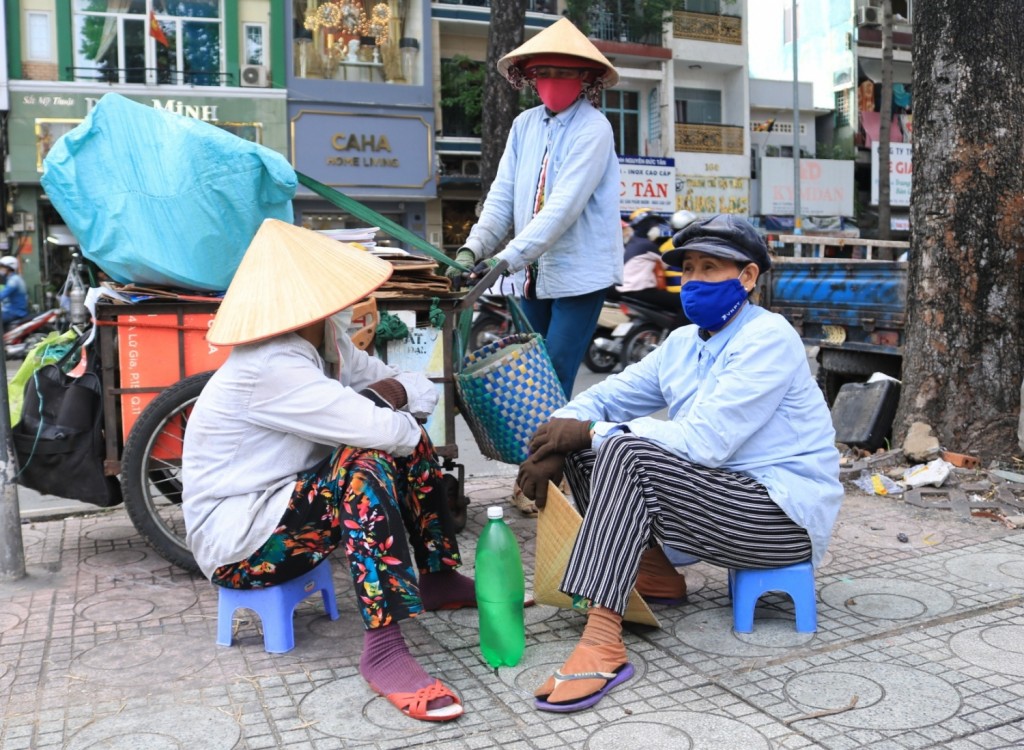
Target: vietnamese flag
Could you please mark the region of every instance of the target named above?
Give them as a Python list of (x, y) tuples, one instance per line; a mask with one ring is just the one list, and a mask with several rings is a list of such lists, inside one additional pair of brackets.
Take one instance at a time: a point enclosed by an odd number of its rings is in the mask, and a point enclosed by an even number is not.
[(150, 11), (149, 16), (149, 34), (159, 43), (166, 47), (169, 47), (169, 42), (157, 20), (153, 11)]

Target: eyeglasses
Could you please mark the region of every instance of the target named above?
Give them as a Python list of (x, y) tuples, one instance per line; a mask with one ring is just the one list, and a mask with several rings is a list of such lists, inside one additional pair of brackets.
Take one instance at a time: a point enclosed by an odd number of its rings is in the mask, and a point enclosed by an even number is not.
[(539, 78), (560, 79), (577, 79), (582, 77), (590, 71), (585, 68), (573, 68), (539, 65), (528, 68), (525, 72), (525, 77), (532, 80)]

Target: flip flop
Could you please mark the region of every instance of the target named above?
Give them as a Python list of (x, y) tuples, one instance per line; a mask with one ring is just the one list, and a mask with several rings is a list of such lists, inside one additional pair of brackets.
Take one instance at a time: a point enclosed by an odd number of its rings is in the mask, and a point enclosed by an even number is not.
[(554, 674), (556, 688), (559, 682), (584, 679), (603, 679), (607, 680), (606, 684), (598, 691), (575, 701), (560, 703), (551, 703), (540, 698), (535, 699), (535, 707), (539, 710), (551, 712), (566, 713), (578, 711), (591, 707), (597, 703), (609, 692), (614, 688), (628, 680), (634, 675), (635, 671), (631, 664), (627, 662), (613, 672), (589, 672), (565, 675), (556, 670)]
[[(433, 684), (413, 692), (385, 694), (371, 684), (372, 688), (384, 697), (404, 714), (416, 720), (441, 722), (456, 719), (465, 712), (458, 696), (437, 678)], [(435, 709), (428, 709), (427, 705), (431, 701), (449, 696), (454, 702), (449, 705)]]

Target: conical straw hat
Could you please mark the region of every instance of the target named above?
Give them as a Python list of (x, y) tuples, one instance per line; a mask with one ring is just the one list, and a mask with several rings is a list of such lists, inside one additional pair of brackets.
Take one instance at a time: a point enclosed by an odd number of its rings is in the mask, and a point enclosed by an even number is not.
[(213, 345), (233, 345), (249, 343), (294, 330), (328, 317), (365, 297), (384, 283), (394, 271), (391, 264), (351, 245), (336, 241), (313, 231), (274, 219), (265, 219), (247, 249), (233, 278), (207, 335), (207, 340)]
[[(582, 523), (582, 517), (557, 487), (553, 483), (549, 483), (546, 506), (539, 512), (537, 530), (534, 582), (534, 598), (536, 603), (570, 609), (572, 605), (571, 597), (561, 592), (559, 588), (567, 568), (568, 561)], [(661, 628), (660, 622), (634, 588), (630, 594), (623, 620)]]
[(559, 54), (576, 56), (593, 62), (607, 70), (602, 77), (606, 89), (616, 85), (619, 79), (619, 74), (612, 64), (597, 48), (571, 21), (563, 17), (556, 22), (501, 58), (497, 64), (498, 71), (507, 78), (509, 68), (523, 59), (540, 54)]

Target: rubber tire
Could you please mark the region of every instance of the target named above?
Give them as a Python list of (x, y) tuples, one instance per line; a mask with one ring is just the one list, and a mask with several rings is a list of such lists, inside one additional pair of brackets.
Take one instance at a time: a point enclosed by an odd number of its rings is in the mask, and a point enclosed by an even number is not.
[(449, 508), (456, 532), (462, 532), (467, 526), (469, 498), (459, 492), (459, 483), (456, 475), (448, 473), (442, 476), (442, 487), (446, 495)]
[(511, 320), (485, 313), (477, 317), (471, 327), (468, 345), (468, 351), (473, 352), (487, 344), (513, 334)]
[(663, 329), (653, 324), (643, 324), (633, 329), (623, 342), (622, 349), (622, 363), (625, 368), (639, 361), (664, 341)]
[[(188, 377), (162, 391), (143, 411), (130, 432), (123, 451), (121, 479), (124, 502), (130, 519), (140, 535), (168, 561), (187, 571), (200, 572), (192, 554), (185, 542), (184, 525), (180, 512), (181, 497), (180, 466), (167, 462), (155, 466), (151, 457), (153, 445), (167, 423), (190, 407), (196, 400), (214, 372), (210, 371)], [(159, 505), (153, 489), (163, 498), (164, 503)], [(170, 505), (172, 519), (164, 517)]]
[(901, 362), (898, 357), (882, 354), (821, 348), (818, 359), (820, 367), (831, 372), (840, 374), (869, 376), (876, 372), (882, 372), (893, 377), (900, 378), (901, 374)]
[(599, 337), (606, 338), (610, 337), (610, 332), (595, 333), (584, 355), (583, 364), (593, 373), (598, 374), (602, 374), (610, 372), (618, 365), (619, 358), (614, 354), (600, 350), (596, 348), (594, 339)]

